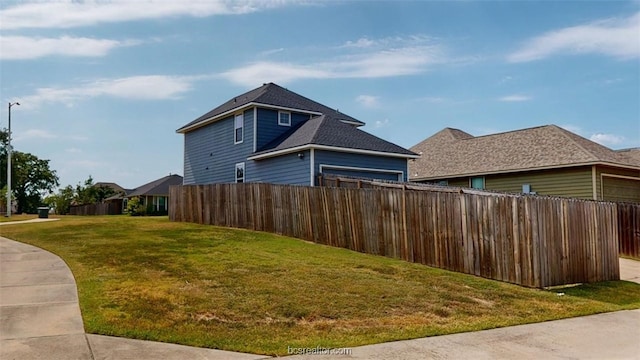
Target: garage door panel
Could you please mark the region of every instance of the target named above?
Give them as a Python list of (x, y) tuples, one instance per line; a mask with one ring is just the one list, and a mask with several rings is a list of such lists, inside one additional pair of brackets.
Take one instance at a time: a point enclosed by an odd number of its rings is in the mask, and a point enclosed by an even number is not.
[(636, 179), (630, 178), (623, 178), (607, 176), (603, 176), (602, 179), (603, 195), (603, 199), (609, 201), (640, 202), (640, 178)]

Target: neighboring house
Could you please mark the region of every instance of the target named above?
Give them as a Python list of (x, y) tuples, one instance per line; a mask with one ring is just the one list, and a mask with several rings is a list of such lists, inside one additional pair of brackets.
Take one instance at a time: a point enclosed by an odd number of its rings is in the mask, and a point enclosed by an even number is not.
[(407, 181), (407, 160), (418, 156), (413, 152), (357, 129), (363, 122), (274, 84), (270, 83), (233, 98), (177, 130), (184, 135), (184, 184), (198, 184), (244, 182), (257, 182), (304, 185), (315, 185), (319, 174), (347, 175), (357, 177)]
[(171, 174), (164, 177), (143, 185), (133, 190), (126, 194), (123, 205), (126, 210), (127, 201), (135, 197), (139, 198), (142, 205), (146, 206), (147, 212), (154, 213), (166, 213), (168, 209), (169, 187), (175, 185), (183, 185), (183, 177), (179, 175)]
[(446, 128), (414, 146), (410, 150), (420, 154), (420, 158), (409, 162), (410, 181), (438, 183), (453, 186), (470, 187), (517, 193), (529, 193), (600, 200), (640, 202), (640, 149), (613, 150), (554, 125), (549, 125), (477, 137), (456, 129)]
[(98, 182), (93, 185), (93, 187), (98, 188), (108, 188), (112, 189), (115, 193), (120, 194), (125, 194), (130, 190), (122, 188), (121, 186), (115, 183), (111, 182)]

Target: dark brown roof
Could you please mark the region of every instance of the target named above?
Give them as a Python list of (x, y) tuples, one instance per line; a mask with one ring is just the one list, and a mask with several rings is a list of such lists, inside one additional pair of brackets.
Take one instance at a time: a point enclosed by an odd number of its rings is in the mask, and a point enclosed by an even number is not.
[(495, 134), (475, 137), (456, 129), (446, 128), (409, 149), (419, 154), (420, 158), (409, 162), (409, 175), (411, 180), (422, 180), (493, 173), (508, 172), (589, 164), (603, 163), (640, 169), (639, 155), (634, 159), (635, 153), (631, 151), (628, 153), (615, 151), (554, 125), (543, 126)]
[(125, 193), (129, 190), (123, 188), (117, 184), (113, 182), (98, 182), (93, 185), (93, 187), (105, 187), (113, 189), (115, 192), (120, 193)]
[(192, 127), (204, 124), (218, 116), (233, 110), (241, 108), (250, 103), (254, 103), (286, 108), (295, 109), (329, 115), (340, 120), (350, 122), (358, 126), (365, 125), (363, 122), (296, 93), (271, 82), (262, 86), (235, 97), (185, 125), (177, 130), (177, 132), (186, 132)]
[(155, 195), (160, 196), (168, 196), (169, 192), (169, 186), (176, 185), (183, 185), (183, 177), (179, 175), (169, 175), (146, 184), (132, 190), (126, 197), (143, 196), (151, 196)]

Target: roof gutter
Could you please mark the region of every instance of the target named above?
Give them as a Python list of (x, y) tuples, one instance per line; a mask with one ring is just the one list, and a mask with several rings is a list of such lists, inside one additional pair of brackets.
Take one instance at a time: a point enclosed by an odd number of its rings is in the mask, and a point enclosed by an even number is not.
[(597, 165), (608, 166), (640, 171), (640, 167), (629, 165), (620, 164), (605, 162), (589, 162), (585, 163), (570, 164), (555, 166), (547, 166), (534, 168), (514, 169), (509, 170), (485, 172), (466, 173), (458, 174), (445, 174), (437, 176), (413, 178), (410, 178), (410, 181), (424, 181), (464, 177), (468, 177), (488, 175), (499, 174), (515, 173), (529, 171), (547, 170), (583, 166), (592, 166)]
[(337, 147), (313, 144), (307, 144), (285, 149), (258, 154), (247, 158), (249, 160), (260, 160), (264, 159), (311, 149), (318, 150), (323, 150), (359, 154), (403, 158), (411, 158), (413, 159), (421, 157), (419, 155), (403, 154), (377, 151), (360, 149)]

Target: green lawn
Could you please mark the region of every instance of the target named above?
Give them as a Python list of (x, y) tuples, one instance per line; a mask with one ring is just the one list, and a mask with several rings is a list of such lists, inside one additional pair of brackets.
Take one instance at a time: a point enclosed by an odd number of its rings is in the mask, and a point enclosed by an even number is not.
[(3, 236), (41, 247), (60, 255), (70, 266), (78, 284), (81, 308), (86, 330), (95, 333), (270, 355), (285, 355), (287, 347), (349, 347), (374, 343), (506, 326), (616, 310), (640, 308), (640, 285), (624, 281), (608, 282), (550, 291), (536, 290), (385, 258), (362, 254), (271, 234), (191, 224), (169, 222), (166, 218), (113, 216), (109, 217), (65, 217), (55, 222), (3, 226), (0, 231)]
[(0, 222), (20, 221), (34, 219), (38, 217), (38, 215), (32, 214), (12, 214), (11, 217), (6, 217), (4, 213), (0, 214)]

